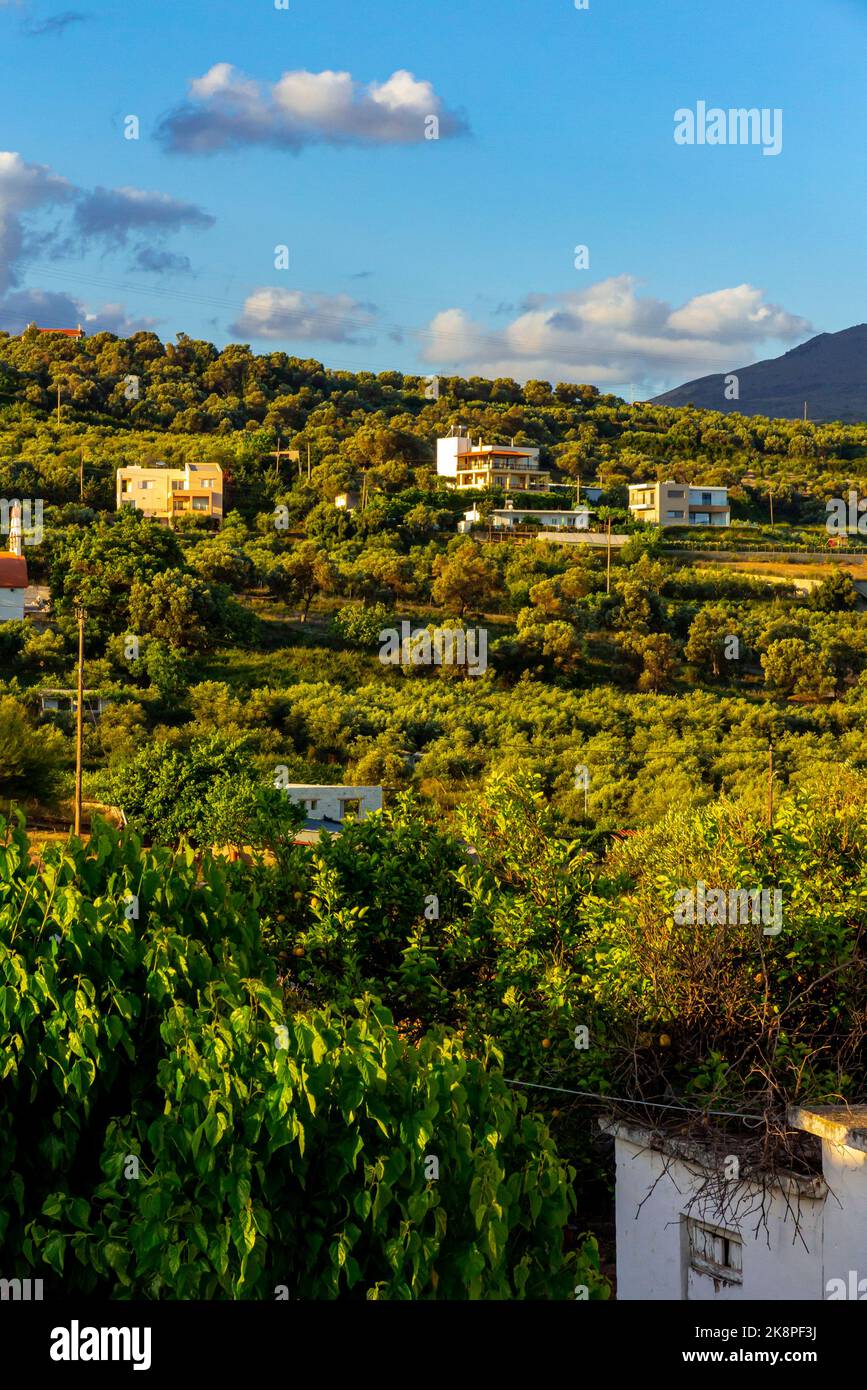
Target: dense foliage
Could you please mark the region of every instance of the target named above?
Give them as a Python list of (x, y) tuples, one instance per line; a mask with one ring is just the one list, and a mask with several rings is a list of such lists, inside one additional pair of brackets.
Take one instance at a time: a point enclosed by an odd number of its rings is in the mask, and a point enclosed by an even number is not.
[(101, 827), (86, 849), (75, 844), (52, 850), (35, 866), (22, 830), (5, 829), (0, 868), (0, 1234), (5, 1275), (35, 1273), (68, 1295), (96, 1292), (114, 1297), (465, 1298), (567, 1297), (582, 1280), (590, 1296), (605, 1296), (592, 1242), (578, 1255), (564, 1249), (564, 1231), (575, 1197), (545, 1125), (505, 1083), (490, 1045), (473, 1057), (456, 1038), (432, 1033), (414, 1045), (396, 1030), (388, 1012), (368, 997), (349, 1004), (345, 1012), (300, 1007), (280, 988), (260, 942), (258, 899), (245, 868), (163, 851), (142, 852), (139, 842)]
[[(65, 1292), (151, 1298), (555, 1298), (608, 1295), (588, 1217), (611, 1176), (595, 1121), (607, 1097), (784, 1115), (787, 1103), (864, 1095), (864, 925), (867, 636), (858, 563), (829, 549), (823, 505), (863, 479), (867, 427), (781, 422), (625, 403), (586, 386), (443, 378), (435, 401), (416, 377), (331, 372), (314, 362), (150, 334), (54, 341), (31, 333), (0, 340), (0, 493), (45, 501), (45, 540), (26, 551), (32, 579), (50, 587), (50, 607), (26, 622), (0, 623), (0, 800), (64, 828), (73, 784), (78, 607), (85, 606), (84, 794), (93, 838), (40, 847), (39, 831), (6, 826), (0, 851), (0, 1239), (4, 1273), (61, 1280)], [(555, 486), (530, 503), (569, 506), (577, 480), (602, 487), (595, 523), (630, 535), (614, 552), (490, 534), (491, 495), (453, 494), (437, 483), (433, 441), (457, 422), (488, 439), (537, 445)], [(188, 517), (173, 531), (113, 505), (119, 465), (207, 459), (223, 464), (227, 515), (219, 532)], [(696, 479), (728, 485), (738, 525), (726, 534), (655, 532), (624, 511), (629, 480)], [(386, 811), (312, 844), (295, 843), (302, 815), (281, 789), (289, 783), (383, 785)], [(677, 921), (673, 902), (700, 883), (782, 894), (780, 934)], [(381, 633), (404, 626), (485, 638), (482, 664), (384, 660)], [(456, 529), (471, 502), (483, 520), (470, 535)], [(364, 505), (336, 508), (336, 495), (356, 489)]]

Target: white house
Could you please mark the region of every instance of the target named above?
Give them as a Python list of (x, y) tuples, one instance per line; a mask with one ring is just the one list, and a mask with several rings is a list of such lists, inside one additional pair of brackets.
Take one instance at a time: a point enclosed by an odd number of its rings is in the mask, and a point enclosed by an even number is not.
[(9, 550), (0, 550), (0, 622), (14, 620), (24, 621), (25, 613), (25, 595), (28, 585), (27, 564), (23, 554), (22, 520), (20, 503), (15, 502), (9, 511)]
[[(510, 505), (501, 509), (495, 509), (489, 513), (490, 523), (497, 530), (511, 530), (522, 527), (528, 522), (537, 522), (543, 530), (588, 530), (590, 514), (586, 507), (578, 507), (570, 510), (548, 509), (531, 509), (523, 510)], [(473, 507), (464, 514), (464, 521), (459, 523), (458, 530), (465, 533), (481, 520), (478, 508)]]
[(383, 809), (383, 791), (381, 786), (356, 786), (289, 784), (285, 789), (291, 800), (302, 807), (309, 821), (324, 822), (341, 825), (348, 819), (364, 820), (369, 813)]
[(448, 437), (437, 439), (437, 473), (448, 485), (461, 489), (481, 489), (498, 488), (508, 491), (547, 490), (550, 484), (550, 474), (539, 469), (540, 450), (535, 447), (487, 445), (480, 440), (474, 441), (463, 427), (455, 426)]
[(621, 1120), (603, 1119), (600, 1127), (614, 1138), (616, 1163), (616, 1259), (618, 1300), (727, 1302), (867, 1298), (867, 1108), (801, 1107), (789, 1112), (791, 1126), (821, 1138), (822, 1175), (807, 1176), (777, 1172), (763, 1179), (739, 1176), (737, 1135), (728, 1136), (731, 1153), (670, 1134), (664, 1135)]
[(23, 621), (25, 614), (25, 592), (28, 586), (27, 567), (25, 559), (21, 556), (6, 552), (0, 552), (0, 622), (14, 620)]

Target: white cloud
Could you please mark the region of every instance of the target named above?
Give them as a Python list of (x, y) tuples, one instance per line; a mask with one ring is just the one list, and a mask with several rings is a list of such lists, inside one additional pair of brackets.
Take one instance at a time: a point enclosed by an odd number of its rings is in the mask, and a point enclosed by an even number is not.
[(361, 342), (360, 334), (374, 323), (375, 306), (361, 303), (344, 294), (331, 295), (261, 286), (247, 295), (238, 321), (230, 326), (230, 331), (240, 336), (272, 340), (301, 340), (343, 342)]
[(202, 154), (253, 144), (269, 144), (297, 151), (313, 143), (350, 144), (406, 144), (426, 141), (426, 118), (436, 116), (440, 139), (466, 133), (466, 121), (446, 108), (430, 83), (405, 70), (396, 71), (386, 82), (363, 84), (344, 71), (286, 71), (275, 83), (261, 82), (243, 76), (232, 64), (221, 62), (190, 82), (189, 100), (167, 114), (159, 126), (159, 137), (171, 151)]
[(461, 309), (450, 309), (437, 314), (424, 334), (424, 360), (445, 369), (487, 376), (508, 376), (520, 379), (574, 380), (605, 385), (661, 386), (733, 367), (741, 354), (753, 358), (758, 344), (769, 341), (791, 342), (813, 332), (808, 321), (764, 300), (763, 292), (746, 284), (697, 296), (678, 308), (650, 296), (639, 296), (635, 278), (624, 274), (579, 290), (553, 295), (534, 295), (527, 298), (522, 311), (504, 327), (492, 330), (471, 320)]
[(760, 341), (770, 338), (786, 339), (804, 332), (804, 320), (796, 318), (777, 306), (763, 303), (762, 291), (744, 284), (733, 288), (721, 290), (695, 297), (680, 309), (669, 315), (668, 323), (676, 332), (740, 343), (753, 339)]

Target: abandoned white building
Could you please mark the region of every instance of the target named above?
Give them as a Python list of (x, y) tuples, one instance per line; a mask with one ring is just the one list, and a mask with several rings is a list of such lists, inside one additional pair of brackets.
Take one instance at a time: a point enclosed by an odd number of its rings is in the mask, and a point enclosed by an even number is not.
[(306, 819), (306, 828), (318, 828), (339, 830), (347, 819), (363, 820), (369, 813), (383, 809), (383, 792), (381, 786), (356, 786), (289, 784), (285, 786), (280, 784), (292, 801), (304, 808)]
[[(74, 716), (77, 712), (77, 690), (70, 688), (42, 688), (39, 693), (42, 714), (54, 713)], [(84, 697), (83, 708), (86, 717), (95, 718), (102, 715), (113, 703), (112, 697), (104, 695), (98, 691), (85, 689), (83, 693)]]
[(616, 1163), (616, 1258), (618, 1299), (710, 1302), (867, 1299), (867, 1108), (840, 1106), (792, 1108), (788, 1124), (821, 1140), (821, 1174), (804, 1175), (779, 1171), (762, 1176), (740, 1178), (736, 1136), (729, 1136), (732, 1153), (678, 1136), (615, 1119), (601, 1120), (601, 1128), (614, 1138)]

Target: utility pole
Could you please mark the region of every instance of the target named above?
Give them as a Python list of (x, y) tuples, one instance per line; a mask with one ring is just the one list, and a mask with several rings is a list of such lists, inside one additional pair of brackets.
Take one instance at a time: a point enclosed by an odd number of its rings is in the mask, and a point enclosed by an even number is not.
[(607, 522), (607, 564), (606, 587), (606, 593), (610, 595), (611, 581), (611, 518), (610, 513)]
[(805, 400), (804, 405), (804, 422), (807, 422), (808, 416), (808, 412), (807, 408), (808, 404)]
[(769, 742), (768, 753), (768, 827), (773, 830), (774, 818), (774, 799), (773, 788), (774, 766), (774, 751), (772, 742)]
[(77, 694), (76, 763), (74, 825), (74, 832), (77, 837), (81, 834), (83, 742), (83, 696), (84, 692), (83, 675), (85, 621), (87, 616), (86, 610), (79, 606), (76, 610), (79, 634), (78, 670), (77, 675)]
[(280, 477), (280, 461), (282, 457), (286, 457), (297, 462), (299, 467), (299, 477), (301, 472), (300, 455), (300, 451), (289, 449), (283, 450), (281, 446), (282, 442), (282, 438), (278, 436), (278, 443), (276, 451), (271, 452), (269, 456), (275, 458), (275, 484), (279, 483)]

